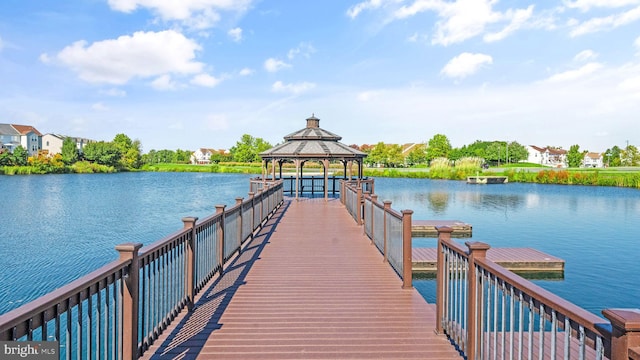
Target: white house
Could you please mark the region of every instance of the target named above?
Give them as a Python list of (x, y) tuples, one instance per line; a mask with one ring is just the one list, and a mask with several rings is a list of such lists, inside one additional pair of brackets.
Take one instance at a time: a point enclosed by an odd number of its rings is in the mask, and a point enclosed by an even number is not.
[(567, 151), (562, 149), (555, 149), (547, 147), (543, 148), (537, 146), (531, 145), (526, 146), (529, 155), (527, 161), (528, 162), (538, 164), (545, 166), (558, 167), (567, 167), (567, 159), (566, 157)]
[(594, 168), (602, 168), (604, 165), (603, 159), (603, 155), (600, 153), (589, 152), (584, 155), (583, 163), (583, 167)]
[(30, 156), (36, 155), (41, 148), (42, 144), (41, 142), (42, 134), (32, 126), (11, 124), (0, 124), (0, 145), (12, 152), (16, 147), (21, 146), (26, 149)]
[(192, 164), (210, 164), (211, 162), (211, 156), (216, 153), (219, 153), (219, 151), (214, 149), (202, 148), (200, 148), (193, 153), (190, 160)]
[[(69, 136), (67, 136), (56, 134), (46, 134), (42, 136), (42, 149), (47, 150), (49, 154), (56, 154), (61, 153), (62, 149), (63, 140)], [(79, 152), (82, 153), (84, 148), (88, 143), (95, 142), (94, 140), (86, 139), (85, 138), (71, 137), (73, 141), (74, 141)]]

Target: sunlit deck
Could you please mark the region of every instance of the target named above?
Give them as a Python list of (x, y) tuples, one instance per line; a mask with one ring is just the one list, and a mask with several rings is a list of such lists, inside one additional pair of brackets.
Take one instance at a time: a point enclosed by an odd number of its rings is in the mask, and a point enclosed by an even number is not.
[(298, 201), (286, 201), (277, 213), (248, 245), (240, 256), (226, 266), (224, 276), (210, 285), (197, 301), (195, 310), (176, 320), (144, 355), (143, 359), (239, 359), (243, 358), (260, 359), (405, 359), (440, 359), (461, 358), (445, 336), (435, 334), (435, 306), (427, 303), (415, 289), (402, 289), (402, 281), (359, 227), (338, 200), (302, 199)]

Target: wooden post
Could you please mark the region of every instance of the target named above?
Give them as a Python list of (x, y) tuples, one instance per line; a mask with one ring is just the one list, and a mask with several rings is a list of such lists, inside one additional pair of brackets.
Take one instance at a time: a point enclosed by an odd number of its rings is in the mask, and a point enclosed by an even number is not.
[[(478, 303), (480, 300), (479, 294), (483, 289), (479, 288), (475, 268), (475, 259), (486, 259), (486, 252), (490, 247), (488, 244), (480, 242), (465, 242), (469, 250), (467, 278), (468, 282), (467, 289), (467, 343), (465, 344), (467, 359), (474, 360), (481, 357), (479, 351), (482, 317), (482, 311), (483, 305)], [(477, 313), (476, 308), (479, 310)]]
[(631, 358), (629, 348), (636, 348), (636, 353), (640, 347), (640, 309), (606, 309), (601, 312), (611, 323), (612, 327), (611, 334), (611, 351), (610, 360), (627, 360)]
[(251, 225), (251, 238), (253, 238), (253, 231), (254, 231), (256, 227), (254, 222), (255, 214), (255, 208), (254, 199), (255, 193), (253, 192), (249, 192), (248, 194), (251, 201), (251, 219), (250, 217)]
[(412, 288), (412, 218), (413, 210), (402, 210), (403, 246), (403, 289), (408, 289)]
[(244, 199), (241, 197), (236, 197), (236, 205), (239, 206), (239, 210), (238, 229), (238, 254), (240, 254), (240, 250), (242, 247), (243, 241), (244, 241), (242, 232), (243, 228), (243, 206), (242, 204)]
[(443, 243), (451, 240), (451, 234), (453, 231), (452, 227), (442, 226), (436, 227), (438, 233), (437, 256), (436, 292), (436, 334), (444, 334), (445, 310), (448, 305), (445, 298), (445, 283), (444, 285), (445, 277), (445, 259), (443, 247)]
[(383, 230), (384, 237), (383, 246), (383, 253), (384, 257), (383, 260), (385, 263), (388, 262), (388, 248), (387, 243), (388, 245), (387, 230), (387, 214), (391, 207), (392, 202), (388, 200), (383, 201), (384, 206), (383, 223), (384, 221)]
[(357, 190), (357, 197), (356, 202), (357, 210), (356, 208), (357, 223), (358, 225), (362, 225), (362, 189), (360, 185), (358, 183)]
[(131, 261), (131, 265), (127, 268), (128, 272), (124, 275), (122, 291), (122, 350), (123, 358), (128, 359), (137, 359), (139, 355), (138, 350), (138, 330), (139, 308), (139, 274), (138, 251), (143, 245), (140, 243), (124, 243), (116, 246), (116, 250), (120, 253), (120, 261)]
[(374, 244), (375, 236), (375, 222), (374, 217), (375, 211), (374, 213), (375, 206), (375, 202), (376, 204), (378, 200), (378, 196), (374, 194), (371, 194), (371, 223), (370, 227), (371, 231), (371, 244)]
[(220, 276), (223, 272), (224, 260), (225, 238), (224, 240), (225, 234), (224, 228), (225, 224), (225, 214), (224, 212), (226, 205), (216, 205), (216, 214), (221, 214), (220, 217), (219, 226), (217, 230), (217, 240), (218, 261), (220, 268)]
[(328, 175), (329, 165), (329, 161), (328, 159), (324, 159), (323, 161), (324, 169), (324, 195), (325, 201), (328, 201)]
[(195, 286), (196, 280), (195, 280), (196, 236), (195, 225), (198, 218), (196, 217), (186, 217), (182, 219), (185, 229), (191, 229), (191, 233), (187, 241), (186, 248), (185, 271), (185, 289), (187, 301), (187, 307), (189, 311), (193, 308), (195, 295)]

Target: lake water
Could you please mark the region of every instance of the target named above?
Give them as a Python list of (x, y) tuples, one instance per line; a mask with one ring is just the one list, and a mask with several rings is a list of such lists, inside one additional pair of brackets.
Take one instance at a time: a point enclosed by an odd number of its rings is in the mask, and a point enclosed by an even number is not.
[[(115, 245), (126, 242), (152, 243), (182, 227), (181, 218), (185, 216), (203, 217), (215, 212), (215, 204), (233, 204), (238, 196), (247, 196), (249, 175), (192, 173), (122, 173), (118, 174), (81, 175), (0, 176), (0, 313), (6, 312), (53, 290), (117, 258)], [(393, 209), (414, 209), (414, 219), (435, 219), (460, 220), (473, 225), (473, 240), (486, 242), (495, 247), (533, 247), (566, 260), (564, 280), (535, 280), (537, 284), (597, 314), (604, 308), (640, 307), (640, 259), (638, 255), (640, 214), (640, 191), (633, 189), (525, 184), (487, 185), (469, 185), (465, 182), (378, 178), (374, 187), (381, 200), (391, 200)], [(434, 281), (417, 279), (413, 284), (430, 301), (434, 301)], [(414, 239), (414, 246), (435, 247), (436, 239)]]

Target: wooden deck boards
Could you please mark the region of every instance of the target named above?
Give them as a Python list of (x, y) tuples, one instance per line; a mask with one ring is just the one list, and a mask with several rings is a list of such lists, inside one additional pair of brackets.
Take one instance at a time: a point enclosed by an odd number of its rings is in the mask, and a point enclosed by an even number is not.
[[(530, 272), (541, 271), (549, 272), (556, 271), (564, 271), (564, 260), (550, 255), (532, 248), (490, 248), (487, 253), (487, 258), (509, 270)], [(413, 270), (417, 272), (432, 272), (436, 271), (437, 248), (413, 248), (412, 254)]]
[(225, 275), (202, 292), (194, 311), (181, 317), (144, 355), (144, 359), (404, 359), (452, 359), (461, 357), (445, 336), (435, 335), (435, 306), (428, 304), (415, 289), (403, 290), (400, 279), (388, 264), (383, 263), (382, 256), (366, 237), (337, 199), (303, 199), (286, 203), (248, 246), (225, 270)]

